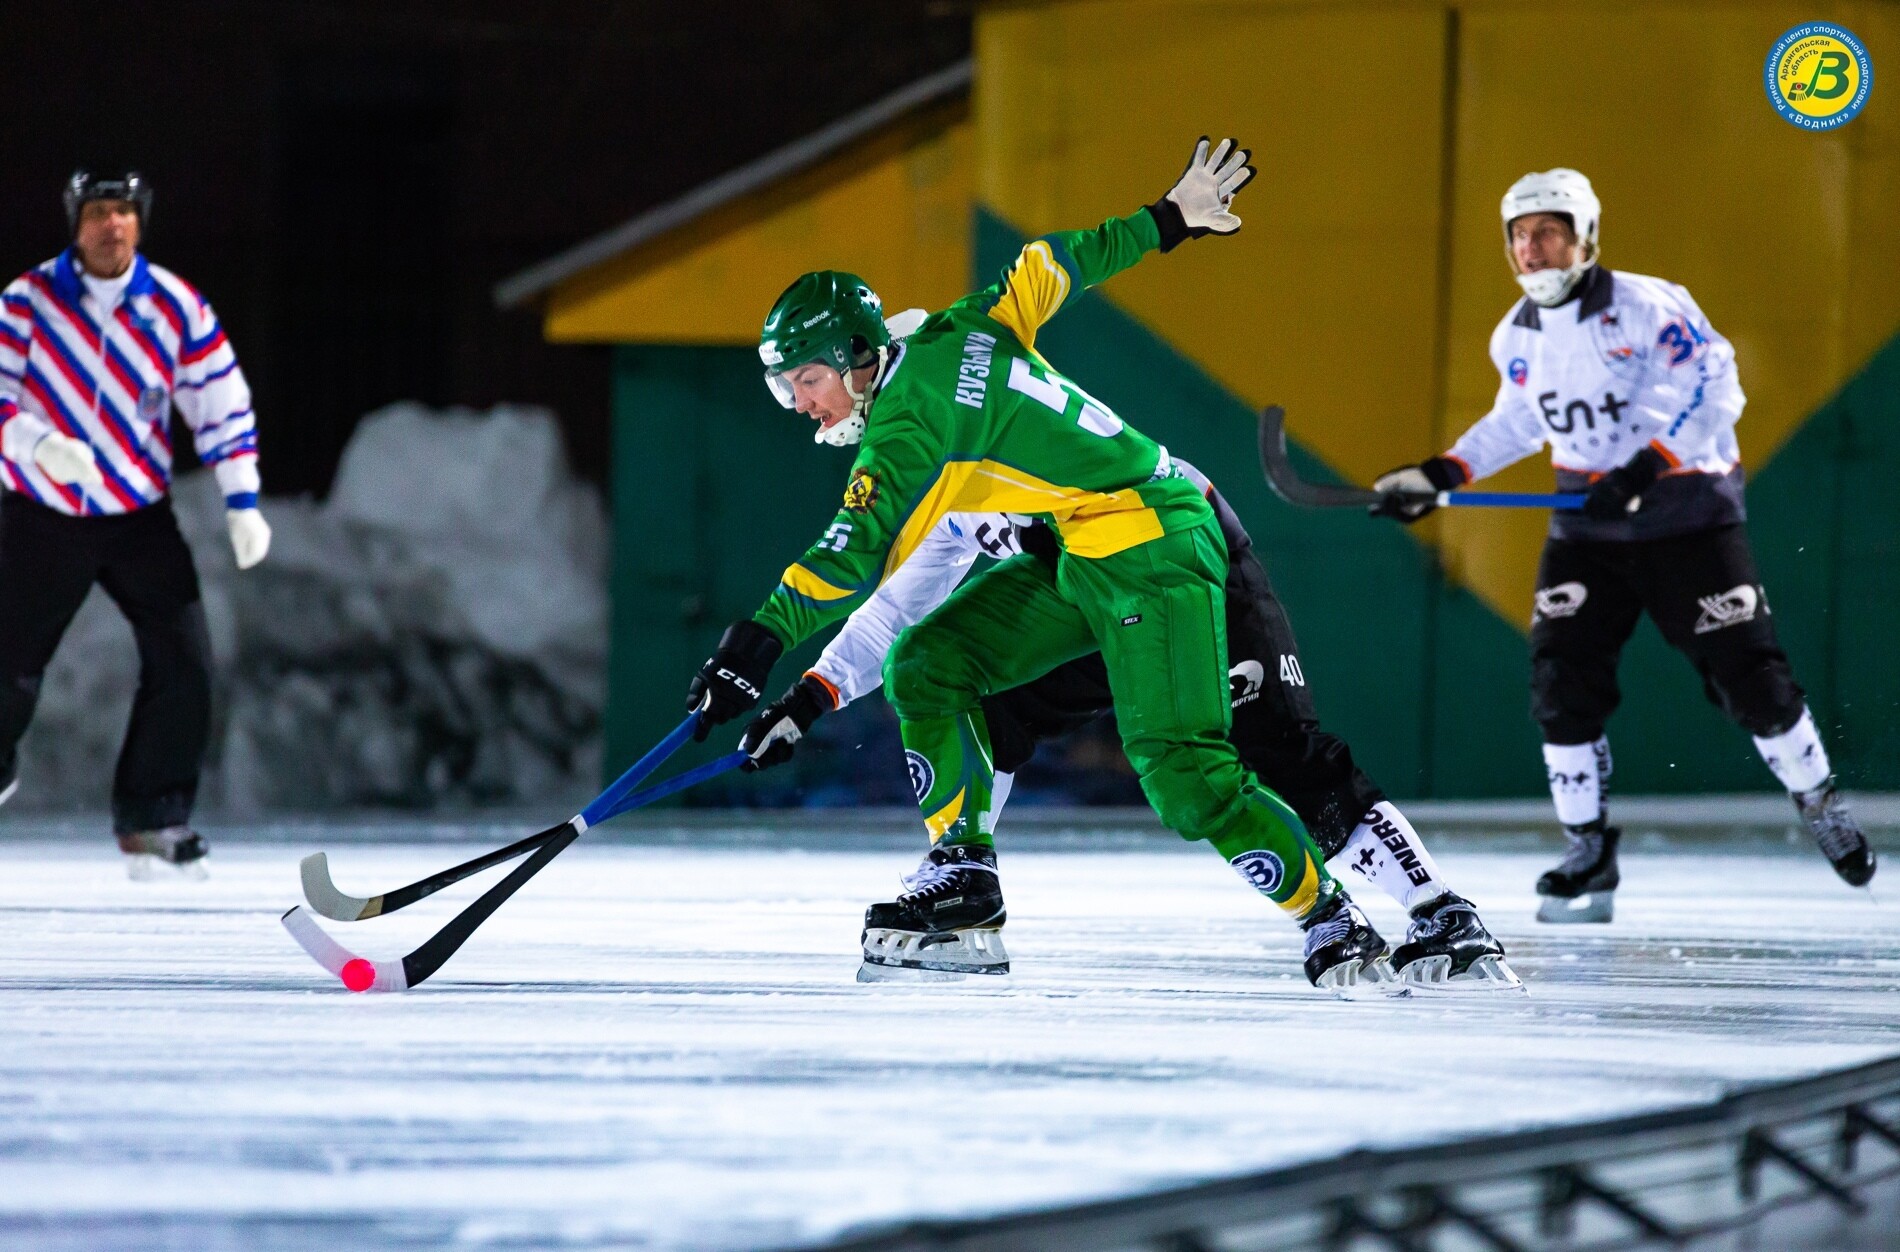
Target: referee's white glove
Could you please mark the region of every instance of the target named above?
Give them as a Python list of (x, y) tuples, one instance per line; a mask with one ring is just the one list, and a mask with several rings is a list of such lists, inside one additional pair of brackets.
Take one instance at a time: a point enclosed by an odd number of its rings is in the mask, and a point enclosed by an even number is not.
[(237, 568), (241, 570), (250, 569), (265, 559), (271, 543), (271, 530), (258, 507), (227, 510), (227, 522)]
[(40, 439), (33, 452), (33, 462), (54, 482), (64, 485), (101, 486), (104, 478), (96, 462), (94, 451), (86, 441), (51, 431)]

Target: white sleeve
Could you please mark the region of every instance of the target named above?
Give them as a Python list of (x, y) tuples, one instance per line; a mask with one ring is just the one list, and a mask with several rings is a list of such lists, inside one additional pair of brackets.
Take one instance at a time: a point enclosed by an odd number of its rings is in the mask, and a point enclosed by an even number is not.
[(950, 516), (943, 518), (904, 563), (846, 621), (809, 672), (831, 687), (839, 708), (881, 686), (883, 663), (898, 633), (922, 619), (948, 596), (969, 572), (979, 549)]
[(1696, 461), (1737, 422), (1746, 401), (1736, 376), (1733, 346), (1711, 324), (1685, 288), (1669, 284), (1665, 299), (1652, 309), (1655, 327), (1648, 353), (1648, 368), (1632, 402), (1638, 413), (1656, 423), (1659, 433), (1650, 442), (1674, 467)]
[(1523, 395), (1524, 388), (1512, 380), (1503, 358), (1505, 351), (1502, 328), (1492, 337), (1491, 354), (1500, 374), (1500, 384), (1491, 410), (1465, 431), (1445, 455), (1462, 466), (1468, 483), (1480, 480), (1538, 451), (1545, 446), (1546, 434), (1542, 420)]
[(54, 429), (48, 422), (20, 404), (33, 326), (30, 286), (22, 277), (9, 284), (0, 295), (0, 456), (23, 466), (31, 463), (33, 452), (42, 438)]

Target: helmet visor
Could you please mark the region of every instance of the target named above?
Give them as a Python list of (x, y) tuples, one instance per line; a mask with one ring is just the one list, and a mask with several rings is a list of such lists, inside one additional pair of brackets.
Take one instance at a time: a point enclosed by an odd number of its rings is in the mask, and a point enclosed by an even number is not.
[(821, 385), (829, 378), (839, 378), (838, 372), (830, 365), (818, 360), (807, 360), (794, 365), (782, 366), (767, 369), (764, 374), (766, 384), (780, 404), (788, 410), (796, 408), (800, 386), (811, 388)]

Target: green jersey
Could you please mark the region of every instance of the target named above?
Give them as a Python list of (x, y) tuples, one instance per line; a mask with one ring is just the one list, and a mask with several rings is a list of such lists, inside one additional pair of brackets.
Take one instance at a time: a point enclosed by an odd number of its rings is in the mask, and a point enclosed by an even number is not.
[(1175, 471), (1166, 451), (1050, 366), (1035, 350), (1036, 332), (1079, 293), (1137, 262), (1160, 242), (1154, 220), (1146, 209), (1088, 231), (1053, 233), (1029, 243), (997, 282), (931, 316), (902, 343), (868, 412), (866, 430), (838, 512), (822, 538), (794, 563), (754, 619), (792, 646), (855, 608), (908, 558), (946, 512), (1004, 512), (1048, 519), (1071, 556), (1100, 559), (1209, 520), (1213, 515), (1201, 491)]

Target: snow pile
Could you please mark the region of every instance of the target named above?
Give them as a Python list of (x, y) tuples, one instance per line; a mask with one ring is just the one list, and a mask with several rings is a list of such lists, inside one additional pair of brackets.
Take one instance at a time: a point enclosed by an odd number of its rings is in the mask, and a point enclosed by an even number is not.
[[(557, 424), (546, 410), (504, 405), (483, 413), (398, 403), (366, 416), (345, 452), (329, 501), (266, 499), (275, 541), (268, 561), (243, 575), (233, 569), (217, 489), (207, 473), (181, 481), (174, 500), (199, 565), (219, 676), (218, 723), (201, 801), (234, 815), (366, 805), (535, 802), (590, 794), (598, 775), (607, 637), (606, 522), (597, 494), (567, 471)], [(35, 726), (23, 746), (21, 800), (43, 808), (103, 806), (137, 670), (128, 626), (95, 590), (54, 659)]]

